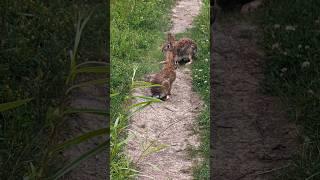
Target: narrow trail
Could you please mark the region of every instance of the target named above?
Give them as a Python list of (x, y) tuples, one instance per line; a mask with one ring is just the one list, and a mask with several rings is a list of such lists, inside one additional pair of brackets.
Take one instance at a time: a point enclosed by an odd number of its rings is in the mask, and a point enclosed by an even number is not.
[(282, 168), (287, 165), (291, 154), (295, 151), (298, 146), (297, 141), (297, 129), (293, 123), (289, 122), (284, 109), (281, 105), (279, 99), (262, 93), (262, 88), (260, 84), (264, 78), (263, 72), (264, 54), (258, 47), (256, 42), (259, 38), (259, 29), (254, 25), (249, 22), (244, 22), (234, 17), (232, 20), (218, 19), (214, 27), (212, 35), (212, 52), (211, 69), (213, 73), (211, 79), (211, 83), (213, 90), (213, 96), (211, 116), (211, 142), (211, 165), (212, 178), (216, 180), (265, 180), (273, 179), (274, 172), (277, 172), (277, 168)]
[[(203, 103), (195, 92), (192, 91), (192, 85), (191, 70), (187, 67), (180, 67), (177, 71), (177, 77), (173, 85), (171, 98), (165, 102), (153, 104), (136, 113), (131, 119), (129, 123), (129, 136), (134, 136), (128, 143), (127, 152), (141, 173), (138, 179), (192, 179), (192, 167), (202, 159), (199, 158), (195, 159), (191, 159), (188, 151), (190, 147), (197, 148), (200, 144), (198, 134), (194, 133), (197, 129), (196, 118), (202, 108)], [(170, 31), (176, 34), (184, 31), (192, 26), (193, 18), (199, 14), (201, 7), (201, 0), (179, 0), (172, 11), (172, 19), (173, 25)], [(148, 146), (149, 150), (155, 148), (160, 145), (165, 145), (166, 147), (158, 152), (150, 154), (145, 157), (141, 155)], [(137, 90), (133, 95), (150, 95), (149, 90)]]

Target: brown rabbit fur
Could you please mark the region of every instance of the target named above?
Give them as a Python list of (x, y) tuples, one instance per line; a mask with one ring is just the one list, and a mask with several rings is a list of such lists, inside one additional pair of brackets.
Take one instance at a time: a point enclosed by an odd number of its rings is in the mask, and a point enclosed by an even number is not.
[[(174, 35), (171, 35), (174, 42), (174, 48), (176, 49), (177, 53), (177, 61), (180, 62), (184, 59), (189, 59), (189, 62), (186, 64), (190, 64), (192, 63), (194, 58), (197, 51), (197, 46), (192, 39), (188, 38), (182, 38), (178, 41), (176, 41)], [(168, 42), (169, 44), (168, 40), (162, 47), (162, 52), (166, 52), (168, 49)], [(164, 61), (160, 62), (163, 63), (164, 63)]]
[(168, 38), (170, 42), (168, 45), (168, 49), (166, 52), (166, 58), (165, 63), (162, 69), (159, 73), (149, 75), (145, 77), (145, 81), (150, 82), (154, 84), (159, 84), (162, 86), (152, 87), (151, 88), (151, 92), (153, 97), (157, 97), (163, 100), (169, 99), (170, 98), (172, 85), (176, 78), (176, 73), (175, 71), (177, 67), (176, 54), (176, 50), (173, 45), (172, 42), (172, 36), (168, 33)]

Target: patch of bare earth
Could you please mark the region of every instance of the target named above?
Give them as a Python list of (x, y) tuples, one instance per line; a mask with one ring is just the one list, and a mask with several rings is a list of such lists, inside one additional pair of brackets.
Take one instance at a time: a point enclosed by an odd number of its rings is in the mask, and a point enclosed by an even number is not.
[[(66, 119), (65, 124), (60, 133), (60, 137), (59, 138), (61, 142), (74, 138), (88, 132), (102, 128), (107, 126), (107, 117), (99, 115), (93, 114), (84, 113), (80, 113)], [(60, 179), (73, 180), (100, 180), (108, 178), (107, 171), (108, 162), (107, 159), (107, 148), (106, 150), (82, 162), (77, 166), (69, 173)], [(74, 108), (104, 109), (107, 110), (106, 96), (107, 92), (105, 87), (96, 85), (98, 86), (84, 87), (80, 88), (74, 91), (70, 100), (70, 105)], [(107, 137), (105, 136), (99, 136), (101, 137), (96, 137), (67, 149), (62, 153), (63, 157), (70, 162), (96, 147), (100, 144), (106, 141)]]
[(211, 138), (212, 144), (211, 153), (211, 167), (212, 179), (219, 180), (265, 180), (273, 179), (274, 173), (288, 165), (291, 155), (298, 147), (296, 126), (287, 119), (285, 111), (278, 98), (264, 94), (260, 83), (264, 80), (263, 67), (265, 59), (264, 54), (258, 47), (256, 42), (259, 37), (259, 29), (254, 25), (249, 22), (244, 22), (233, 17), (233, 20), (218, 22), (214, 25), (212, 36), (212, 50), (213, 52), (211, 64), (212, 75), (211, 80), (211, 84), (213, 88), (213, 95), (211, 117)]
[[(164, 102), (153, 104), (137, 112), (131, 119), (129, 123), (129, 136), (133, 136), (128, 144), (127, 149), (129, 155), (140, 172), (138, 179), (192, 179), (192, 168), (201, 158), (192, 159), (188, 153), (189, 148), (197, 148), (200, 144), (197, 132), (197, 127), (196, 118), (202, 109), (203, 103), (197, 94), (193, 92), (192, 85), (191, 70), (187, 67), (180, 67), (177, 71), (177, 77), (173, 85), (171, 98)], [(179, 0), (172, 11), (172, 20), (173, 24), (171, 32), (176, 33), (182, 32), (191, 27), (193, 18), (198, 15), (201, 7), (201, 1), (197, 0)], [(132, 94), (137, 95), (150, 95), (149, 90), (137, 90)], [(159, 147), (163, 147), (160, 151), (155, 153), (148, 153)], [(142, 101), (138, 100), (135, 103)]]

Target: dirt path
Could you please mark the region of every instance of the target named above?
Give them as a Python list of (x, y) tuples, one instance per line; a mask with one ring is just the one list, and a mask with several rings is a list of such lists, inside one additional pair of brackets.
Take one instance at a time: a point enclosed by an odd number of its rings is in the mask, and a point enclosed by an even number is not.
[[(191, 159), (188, 153), (189, 147), (198, 147), (200, 143), (197, 134), (195, 133), (196, 127), (196, 118), (202, 107), (203, 103), (197, 95), (192, 90), (192, 85), (191, 70), (186, 67), (182, 67), (177, 70), (177, 76), (176, 80), (173, 84), (172, 94), (169, 100), (161, 103), (154, 104), (146, 108), (134, 115), (130, 121), (129, 134), (134, 134), (134, 138), (128, 143), (128, 153), (135, 163), (140, 173), (139, 179), (192, 179), (192, 168), (199, 159)], [(201, 1), (197, 0), (179, 0), (172, 11), (172, 20), (173, 24), (171, 32), (175, 33), (179, 33), (184, 31), (191, 26), (193, 18), (198, 15), (201, 7)], [(160, 151), (146, 156), (142, 158), (141, 154), (147, 149), (153, 149), (160, 145), (167, 146)], [(149, 94), (148, 90), (135, 91), (134, 95), (145, 95)]]
[[(100, 115), (81, 113), (67, 119), (64, 127), (65, 129), (61, 131), (61, 141), (63, 142), (88, 132), (102, 128), (107, 126), (106, 117)], [(61, 179), (74, 180), (88, 180), (107, 179), (107, 150), (104, 152), (102, 152), (82, 162), (69, 173)], [(80, 88), (72, 94), (71, 102), (71, 106), (75, 108), (105, 109), (107, 109), (106, 98), (106, 88), (102, 86), (92, 86)], [(64, 158), (70, 162), (84, 153), (94, 148), (98, 145), (106, 140), (107, 136), (100, 136), (89, 140), (66, 150), (63, 153)]]
[(214, 75), (211, 78), (213, 90), (213, 95), (211, 116), (212, 120), (211, 131), (212, 150), (211, 165), (212, 178), (216, 180), (252, 180), (273, 179), (272, 176), (276, 169), (286, 166), (292, 152), (294, 152), (297, 146), (296, 129), (295, 125), (289, 122), (284, 111), (280, 104), (280, 100), (276, 98), (262, 93), (262, 88), (260, 84), (264, 78), (262, 70), (263, 64), (263, 52), (260, 51), (256, 44), (259, 32), (258, 28), (248, 22), (241, 22), (238, 17), (228, 21), (225, 21), (218, 18), (213, 31), (212, 38), (213, 38), (212, 45), (213, 51), (211, 69)]

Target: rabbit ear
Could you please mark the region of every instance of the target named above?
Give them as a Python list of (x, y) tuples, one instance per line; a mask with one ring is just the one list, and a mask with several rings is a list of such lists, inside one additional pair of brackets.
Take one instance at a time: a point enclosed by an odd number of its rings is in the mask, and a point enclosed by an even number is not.
[(172, 35), (170, 34), (172, 33), (168, 33), (167, 36), (167, 41), (170, 41)]
[(175, 41), (175, 35), (173, 34), (170, 36), (172, 37), (172, 41)]
[(172, 33), (168, 33), (167, 38), (168, 36), (168, 41), (170, 42), (175, 41), (175, 37)]

